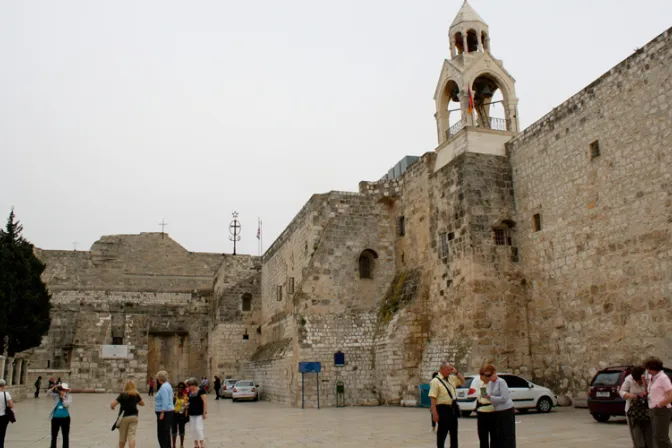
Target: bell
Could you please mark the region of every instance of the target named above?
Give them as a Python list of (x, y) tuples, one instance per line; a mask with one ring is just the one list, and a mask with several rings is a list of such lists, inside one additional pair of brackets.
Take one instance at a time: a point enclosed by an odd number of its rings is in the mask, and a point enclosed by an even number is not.
[(484, 84), (482, 88), (479, 93), (479, 97), (480, 96), (484, 98), (488, 98), (488, 99), (493, 97), (494, 93), (488, 84)]
[(459, 93), (459, 89), (458, 87), (454, 87), (451, 92), (450, 94), (451, 96), (451, 100), (455, 102), (460, 102)]

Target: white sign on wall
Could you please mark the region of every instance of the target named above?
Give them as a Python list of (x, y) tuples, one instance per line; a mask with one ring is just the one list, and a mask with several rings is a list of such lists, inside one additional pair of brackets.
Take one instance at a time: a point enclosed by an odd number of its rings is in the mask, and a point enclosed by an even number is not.
[(115, 359), (124, 359), (128, 358), (128, 345), (102, 345), (101, 358), (108, 359), (112, 358)]

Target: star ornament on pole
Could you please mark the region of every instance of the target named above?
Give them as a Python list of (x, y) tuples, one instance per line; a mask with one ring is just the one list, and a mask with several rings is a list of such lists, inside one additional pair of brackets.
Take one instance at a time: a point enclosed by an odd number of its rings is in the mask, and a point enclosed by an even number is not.
[(234, 211), (232, 215), (233, 215), (233, 219), (229, 226), (230, 235), (228, 240), (233, 241), (234, 248), (233, 249), (233, 255), (236, 255), (237, 242), (241, 240), (240, 234), (242, 230), (242, 226), (238, 220), (238, 216), (239, 216), (238, 212)]

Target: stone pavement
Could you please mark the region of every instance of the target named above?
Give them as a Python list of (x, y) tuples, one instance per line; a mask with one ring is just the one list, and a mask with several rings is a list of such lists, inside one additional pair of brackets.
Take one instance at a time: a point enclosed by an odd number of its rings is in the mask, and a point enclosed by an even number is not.
[[(430, 430), (430, 412), (425, 409), (390, 407), (325, 408), (303, 410), (265, 402), (232, 403), (231, 400), (209, 402), (209, 418), (205, 421), (206, 445), (211, 448), (220, 447), (360, 447), (435, 447), (435, 436)], [(604, 424), (595, 423), (586, 409), (560, 408), (549, 414), (531, 414), (517, 416), (517, 438), (519, 447), (574, 448), (589, 448), (630, 447), (627, 427), (623, 419)], [(72, 412), (71, 448), (118, 447), (118, 433), (109, 431), (116, 414), (109, 409), (109, 404), (116, 396), (107, 394), (74, 394)], [(9, 426), (5, 447), (10, 448), (43, 448), (49, 445), (49, 423), (47, 418), (52, 402), (44, 397), (37, 400), (26, 399), (16, 405), (18, 423)], [(145, 397), (146, 405), (141, 410), (137, 441), (137, 448), (157, 447), (152, 397)], [(460, 444), (462, 448), (477, 447), (476, 418), (460, 419)], [(194, 446), (187, 429), (186, 448)]]

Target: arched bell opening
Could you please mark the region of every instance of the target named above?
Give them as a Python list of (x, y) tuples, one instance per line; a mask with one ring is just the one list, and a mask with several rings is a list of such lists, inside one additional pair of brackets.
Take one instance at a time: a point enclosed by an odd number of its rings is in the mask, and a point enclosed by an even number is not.
[(488, 34), (484, 31), (482, 31), (481, 36), (481, 40), (483, 47), (484, 51), (490, 51), (490, 43)]
[(510, 122), (508, 114), (508, 99), (505, 95), (505, 91), (501, 88), (499, 82), (492, 76), (485, 74), (478, 77), (474, 80), (472, 88), (473, 96), (473, 109), (476, 126), (484, 128), (502, 131), (508, 131)]
[(457, 51), (457, 54), (460, 55), (464, 53), (464, 38), (462, 33), (461, 32), (457, 32), (454, 37), (455, 47)]
[(441, 94), (438, 113), (440, 128), (444, 133), (444, 138), (448, 139), (463, 127), (463, 120), (460, 100), (460, 89), (456, 81), (450, 80), (445, 85)]
[(467, 31), (467, 49), (469, 53), (476, 52), (479, 50), (479, 36), (476, 30), (472, 29), (471, 29)]

